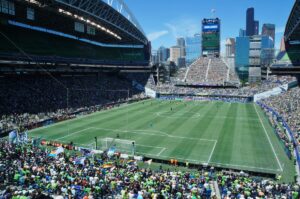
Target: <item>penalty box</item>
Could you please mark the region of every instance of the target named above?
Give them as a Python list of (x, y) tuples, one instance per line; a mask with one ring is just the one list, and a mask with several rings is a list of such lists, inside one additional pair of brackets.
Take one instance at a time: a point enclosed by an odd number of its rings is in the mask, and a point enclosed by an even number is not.
[[(132, 153), (132, 142), (134, 142), (134, 149), (136, 154), (156, 158), (169, 159), (173, 158), (182, 161), (186, 161), (196, 163), (209, 164), (213, 155), (215, 148), (217, 144), (217, 140), (207, 139), (194, 138), (181, 136), (172, 135), (162, 131), (150, 130), (127, 130), (91, 127), (87, 130), (97, 133), (99, 142), (98, 145), (105, 145), (107, 148), (107, 143), (101, 141), (108, 139), (120, 141), (115, 143), (120, 143), (119, 146), (125, 152)], [(101, 131), (101, 136), (98, 135)], [(93, 142), (88, 143), (92, 144)]]

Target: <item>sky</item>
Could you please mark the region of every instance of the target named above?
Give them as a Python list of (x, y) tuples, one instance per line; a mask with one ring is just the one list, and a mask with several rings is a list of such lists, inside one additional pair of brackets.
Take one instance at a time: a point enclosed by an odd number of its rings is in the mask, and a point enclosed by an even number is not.
[[(209, 18), (213, 16), (221, 18), (221, 40), (222, 50), (223, 52), (226, 38), (238, 36), (240, 27), (241, 28), (245, 29), (246, 23), (246, 9), (253, 6), (255, 10), (255, 20), (259, 20), (260, 24), (260, 33), (262, 28), (262, 23), (272, 23), (276, 25), (276, 33), (275, 44), (276, 48), (280, 48), (280, 41), (282, 37), (288, 17), (294, 4), (295, 0), (124, 0), (142, 27), (149, 40), (151, 41), (153, 50), (157, 49), (161, 46), (170, 47), (176, 44), (176, 38), (190, 36), (201, 32), (201, 22), (203, 18)], [(211, 10), (215, 10), (215, 15), (212, 14)]]

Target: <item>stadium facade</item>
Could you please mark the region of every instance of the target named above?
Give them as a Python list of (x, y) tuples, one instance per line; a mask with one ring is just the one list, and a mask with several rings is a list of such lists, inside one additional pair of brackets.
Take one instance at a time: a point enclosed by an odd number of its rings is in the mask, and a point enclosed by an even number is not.
[(294, 4), (289, 17), (286, 25), (284, 34), (284, 38), (281, 44), (281, 48), (279, 53), (277, 56), (276, 63), (272, 64), (271, 70), (272, 74), (283, 75), (292, 75), (297, 76), (299, 82), (300, 78), (300, 42), (299, 38), (300, 32), (300, 1), (296, 0)]
[[(41, 114), (48, 113), (55, 115), (58, 110), (63, 110), (68, 119), (73, 112), (80, 113), (82, 108), (87, 109), (104, 106), (115, 102), (126, 101), (142, 97), (146, 91), (145, 86), (151, 73), (150, 60), (151, 45), (137, 21), (122, 0), (117, 1), (71, 0), (25, 0), (21, 1), (15, 0), (0, 0), (0, 76), (1, 92), (0, 116), (15, 113)], [(57, 120), (51, 116), (51, 120)]]
[[(57, 0), (52, 1), (40, 0), (35, 0), (15, 1), (1, 0), (0, 15), (0, 28), (1, 32), (0, 39), (0, 54), (1, 58), (7, 60), (16, 59), (21, 60), (26, 59), (25, 53), (37, 60), (43, 60), (51, 62), (62, 62), (70, 64), (93, 64), (104, 65), (141, 66), (146, 67), (149, 65), (151, 46), (140, 26), (124, 3), (120, 4), (118, 10), (104, 1)], [(125, 15), (123, 10), (126, 10)]]
[(216, 19), (203, 19), (202, 22), (202, 56), (212, 56), (219, 57), (220, 55), (220, 40), (221, 24), (221, 20), (218, 18), (214, 18)]

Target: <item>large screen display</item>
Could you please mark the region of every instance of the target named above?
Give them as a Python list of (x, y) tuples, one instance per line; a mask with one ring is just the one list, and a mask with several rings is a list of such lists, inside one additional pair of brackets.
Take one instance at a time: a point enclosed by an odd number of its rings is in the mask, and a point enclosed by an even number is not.
[(215, 54), (215, 55), (220, 53), (220, 21), (217, 17), (216, 19), (204, 19), (202, 22), (202, 47), (203, 55)]

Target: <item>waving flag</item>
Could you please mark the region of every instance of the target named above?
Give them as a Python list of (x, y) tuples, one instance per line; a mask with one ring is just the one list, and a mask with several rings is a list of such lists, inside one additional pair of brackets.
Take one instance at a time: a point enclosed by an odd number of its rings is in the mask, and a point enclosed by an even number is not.
[(150, 165), (152, 164), (152, 159), (149, 160), (144, 162), (147, 164)]
[(93, 151), (88, 149), (82, 148), (80, 148), (80, 152), (84, 155), (82, 156), (87, 156), (85, 157), (93, 155), (95, 153)]
[(78, 165), (80, 165), (78, 164), (84, 165), (84, 161), (86, 160), (86, 157), (79, 157), (75, 159), (74, 163)]
[(59, 156), (59, 154), (64, 152), (64, 151), (63, 147), (59, 147), (54, 150), (52, 150), (48, 156), (53, 157), (57, 157), (58, 154)]

